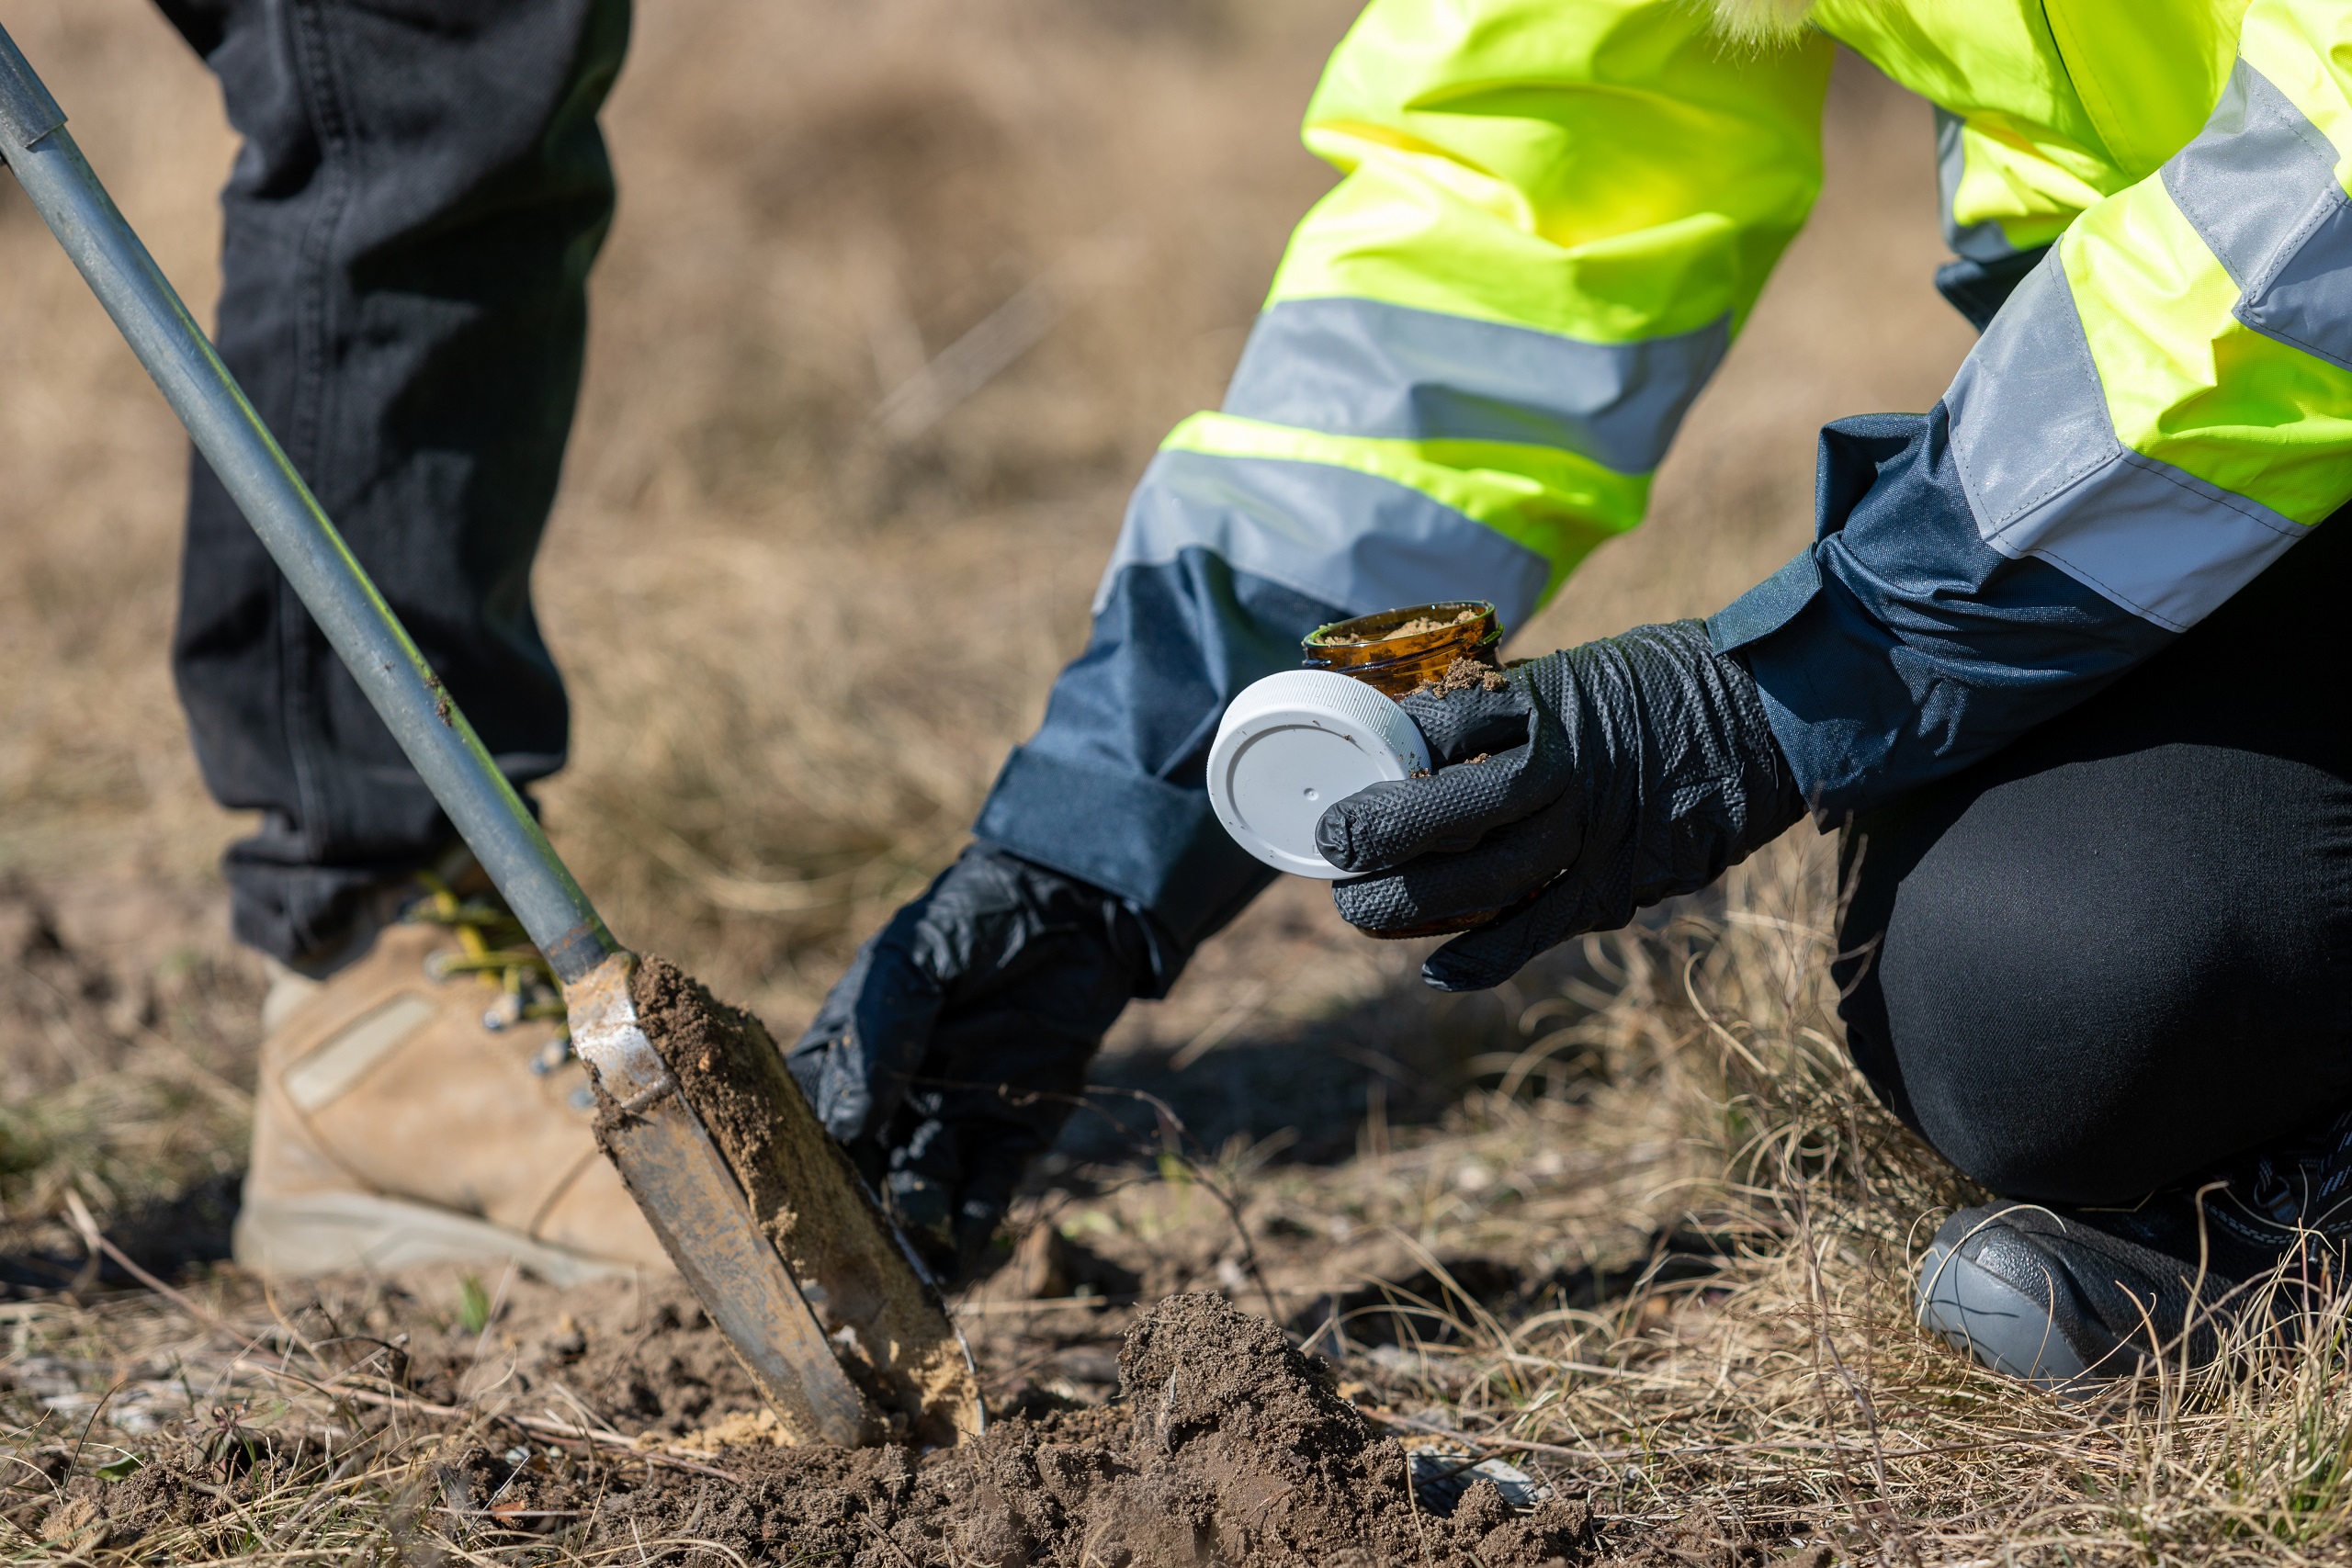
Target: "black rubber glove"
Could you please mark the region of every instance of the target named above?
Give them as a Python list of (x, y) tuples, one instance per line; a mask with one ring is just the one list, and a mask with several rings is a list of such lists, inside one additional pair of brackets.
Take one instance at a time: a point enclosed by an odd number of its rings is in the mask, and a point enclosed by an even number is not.
[(787, 1065), (831, 1133), (848, 1147), (897, 1220), (944, 1281), (964, 1278), (978, 1263), (1030, 1160), (1051, 1145), (1069, 1115), (1101, 1038), (1131, 997), (1165, 994), (1184, 956), (1143, 912), (1121, 898), (983, 844), (976, 844), (862, 948), (803, 1037), (787, 1052)]
[(1453, 692), (1426, 688), (1402, 699), (1439, 765), (1430, 776), (1374, 785), (1327, 808), (1317, 825), (1317, 847), (1338, 867), (1372, 874), (1334, 884), (1335, 901), (1348, 921), (1375, 934), (1400, 935), (1474, 916), (1500, 915), (1439, 949), (1423, 966), (1424, 980), (1441, 990), (1481, 989), (1501, 983), (1539, 953), (1576, 934), (1621, 927), (1643, 906), (1701, 887), (1794, 824), (1805, 807), (1769, 727), (1755, 682), (1739, 661), (1713, 651), (1702, 621), (1654, 626), (1553, 654)]

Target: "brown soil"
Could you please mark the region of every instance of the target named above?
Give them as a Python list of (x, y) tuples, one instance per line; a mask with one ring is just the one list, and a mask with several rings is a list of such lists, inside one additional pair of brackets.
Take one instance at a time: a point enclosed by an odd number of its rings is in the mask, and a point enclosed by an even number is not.
[(1400, 625), (1373, 640), (1390, 641), (1442, 630), (1477, 619), (1480, 613), (1475, 610), (1464, 609), (1449, 621), (1429, 616), (1419, 616)]
[(1442, 676), (1419, 688), (1419, 692), (1443, 697), (1458, 692), (1479, 688), (1491, 692), (1500, 692), (1509, 683), (1503, 672), (1493, 665), (1467, 658), (1457, 658), (1448, 667)]
[(957, 1428), (977, 1423), (977, 1381), (936, 1294), (914, 1274), (848, 1163), (782, 1065), (782, 1054), (756, 1016), (716, 1000), (706, 987), (666, 960), (648, 955), (640, 960), (630, 987), (640, 1022), (726, 1157), (759, 1219), (797, 1278), (825, 1286), (811, 1297), (829, 1332), (849, 1329), (864, 1352), (861, 1380), (900, 1435), (933, 1443), (952, 1441)]
[(50, 1546), (76, 1554), (130, 1545), (171, 1529), (232, 1522), (291, 1469), (263, 1458), (257, 1463), (218, 1445), (216, 1460), (198, 1442), (181, 1440), (161, 1450), (127, 1478), (110, 1484), (87, 1472), (50, 1478), (62, 1483), (43, 1495), (35, 1477), (17, 1478), (11, 1490), (33, 1494), (29, 1501), (9, 1507), (6, 1514), (18, 1529)]
[(1108, 1373), (1119, 1385), (1113, 1403), (1089, 1405), (1032, 1390), (961, 1447), (786, 1448), (755, 1418), (756, 1396), (718, 1335), (677, 1280), (614, 1280), (561, 1290), (514, 1275), (498, 1281), (487, 1323), (473, 1329), (443, 1314), (467, 1280), (450, 1268), (313, 1290), (281, 1301), (292, 1323), (339, 1325), (352, 1386), (403, 1390), (410, 1410), (354, 1404), (325, 1427), (275, 1420), (242, 1401), (126, 1450), (119, 1472), (94, 1474), (69, 1431), (30, 1451), (0, 1487), (0, 1519), (57, 1552), (154, 1561), (236, 1554), (298, 1512), (314, 1517), (322, 1482), (388, 1435), (462, 1400), (473, 1417), (411, 1447), (385, 1523), (398, 1561), (443, 1561), (438, 1540), (461, 1526), (475, 1540), (511, 1549), (537, 1537), (560, 1561), (834, 1562), (848, 1568), (1052, 1568), (1333, 1564), (1382, 1568), (1766, 1568), (1771, 1540), (1736, 1517), (1695, 1511), (1674, 1522), (1598, 1516), (1574, 1490), (1518, 1508), (1492, 1481), (1447, 1482), (1351, 1399), (1363, 1393), (1269, 1323), (1213, 1294), (1172, 1295), (1136, 1315)]
[[(411, 1385), (445, 1402), (508, 1381), (532, 1392), (555, 1393), (557, 1384), (577, 1395), (601, 1420), (629, 1433), (684, 1438), (736, 1412), (759, 1408), (757, 1389), (684, 1282), (673, 1279), (645, 1283), (605, 1281), (555, 1292), (548, 1287), (531, 1286), (508, 1320), (515, 1326), (489, 1355), (476, 1357), (476, 1339), (458, 1326), (434, 1355), (429, 1348), (412, 1357)], [(561, 1398), (530, 1402), (523, 1408), (562, 1408)], [(535, 1304), (532, 1298), (543, 1292), (561, 1297)]]
[(606, 1502), (595, 1528), (606, 1545), (695, 1538), (751, 1553), (786, 1540), (803, 1553), (876, 1568), (953, 1563), (1111, 1565), (1120, 1568), (1183, 1564), (1430, 1564), (1433, 1568), (1520, 1568), (1586, 1559), (1591, 1517), (1582, 1504), (1555, 1500), (1520, 1516), (1488, 1482), (1472, 1487), (1448, 1517), (1433, 1513), (1408, 1491), (1407, 1452), (1334, 1392), (1329, 1369), (1298, 1354), (1277, 1328), (1215, 1296), (1191, 1294), (1164, 1301), (1130, 1330), (1119, 1358), (1120, 1404), (1004, 1418), (966, 1447), (920, 1455), (905, 1449), (730, 1450), (718, 1458), (741, 1483), (680, 1472), (657, 1472), (639, 1489)]
[[(413, 1486), (418, 1515), (474, 1517), (492, 1529), (557, 1536), (590, 1559), (679, 1550), (686, 1562), (823, 1561), (867, 1568), (1105, 1564), (1124, 1568), (1334, 1564), (1406, 1568), (1566, 1568), (1600, 1559), (1592, 1513), (1584, 1502), (1555, 1497), (1517, 1512), (1492, 1482), (1479, 1481), (1453, 1502), (1408, 1483), (1408, 1452), (1339, 1393), (1329, 1365), (1298, 1353), (1278, 1328), (1211, 1294), (1164, 1300), (1131, 1327), (1118, 1359), (1121, 1399), (1099, 1407), (1037, 1402), (956, 1449), (718, 1447), (705, 1432), (706, 1461), (649, 1466), (633, 1455), (481, 1427), (441, 1447)], [(559, 1382), (597, 1407), (634, 1404), (671, 1431), (714, 1398), (742, 1410), (749, 1388), (678, 1290), (649, 1292), (619, 1284), (561, 1295), (580, 1306), (545, 1335), (544, 1302), (526, 1294), (501, 1312), (487, 1338), (509, 1347), (503, 1361), (455, 1353), (480, 1337), (453, 1332), (420, 1352), (418, 1394), (462, 1382), (543, 1393)], [(248, 1430), (167, 1438), (145, 1450), (130, 1475), (108, 1483), (61, 1461), (0, 1490), (0, 1516), (53, 1546), (87, 1550), (240, 1538), (264, 1497), (315, 1485), (335, 1457), (300, 1436)], [(1639, 1563), (1760, 1564), (1762, 1551), (1722, 1549), (1738, 1537), (1712, 1523), (1687, 1542), (1703, 1551), (1641, 1557), (1645, 1536), (1615, 1542)], [(539, 1323), (541, 1337), (518, 1348), (498, 1322)], [(702, 1398), (677, 1406), (675, 1391), (692, 1385)]]

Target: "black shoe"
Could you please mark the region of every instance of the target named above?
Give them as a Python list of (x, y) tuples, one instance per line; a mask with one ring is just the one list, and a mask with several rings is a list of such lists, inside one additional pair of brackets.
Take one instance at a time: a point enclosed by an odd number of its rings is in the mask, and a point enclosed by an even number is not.
[(1915, 1302), (1919, 1323), (1996, 1371), (2055, 1388), (2083, 1392), (2099, 1382), (2148, 1370), (2157, 1355), (2199, 1366), (2215, 1358), (2225, 1328), (2256, 1310), (2290, 1324), (2296, 1312), (2342, 1279), (2352, 1241), (2352, 1112), (2345, 1113), (2316, 1139), (2288, 1144), (2164, 1191), (2128, 1210), (2010, 1203), (1964, 1209), (1945, 1221), (1922, 1260)]

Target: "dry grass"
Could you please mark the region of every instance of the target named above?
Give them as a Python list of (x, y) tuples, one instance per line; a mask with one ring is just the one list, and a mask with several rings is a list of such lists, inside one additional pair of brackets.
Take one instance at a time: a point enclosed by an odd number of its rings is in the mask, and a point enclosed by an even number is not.
[(2246, 1331), (2215, 1369), (2185, 1373), (2177, 1366), (2081, 1402), (2052, 1399), (1978, 1370), (1911, 1327), (1908, 1292), (1918, 1252), (1941, 1214), (1978, 1194), (1871, 1101), (1838, 1046), (1829, 984), (1830, 856), (1785, 844), (1733, 874), (1719, 912), (1685, 914), (1643, 938), (1614, 941), (1625, 985), (1574, 1032), (1614, 1061), (1611, 1076), (1665, 1111), (1690, 1141), (1690, 1179), (1679, 1197), (1733, 1254), (1719, 1273), (1676, 1284), (1646, 1283), (1599, 1312), (1568, 1308), (1500, 1322), (1461, 1295), (1430, 1303), (1447, 1342), (1422, 1348), (1416, 1386), (1382, 1390), (1392, 1404), (1420, 1396), (1536, 1470), (1578, 1478), (1623, 1517), (1662, 1521), (1701, 1514), (1829, 1545), (1839, 1561), (2335, 1562), (2352, 1554), (2352, 1339), (2344, 1300), (2313, 1306), (2279, 1330)]
[[(992, 771), (1083, 634), (1083, 608), (1134, 473), (1170, 422), (1217, 398), (1288, 225), (1328, 180), (1290, 130), (1351, 1), (668, 0), (650, 7), (610, 120), (626, 206), (597, 285), (589, 393), (537, 589), (578, 700), (574, 766), (547, 792), (559, 838), (626, 937), (681, 957), (790, 1030), (865, 927), (951, 855)], [(2331, 1308), (2294, 1354), (2068, 1405), (1976, 1372), (1909, 1326), (1907, 1265), (1942, 1208), (1966, 1196), (1858, 1090), (1826, 997), (1827, 856), (1811, 840), (1776, 849), (1721, 891), (1486, 998), (1431, 998), (1411, 983), (1415, 952), (1353, 941), (1313, 889), (1280, 888), (1204, 954), (1178, 995), (1124, 1021), (1102, 1076), (1177, 1103), (1193, 1136), (1129, 1115), (1068, 1156), (1023, 1211), (1037, 1242), (969, 1305), (994, 1380), (1102, 1396), (1101, 1353), (1122, 1308), (1023, 1306), (1088, 1260), (1130, 1269), (1137, 1289), (1218, 1288), (1296, 1315), (1384, 1415), (1478, 1434), (1630, 1523), (1690, 1516), (1868, 1561), (2336, 1561), (2352, 1508), (2346, 1333)], [(451, 1466), (551, 1416), (476, 1390), (439, 1413), (368, 1399), (382, 1369), (325, 1343), (471, 1310), (368, 1294), (276, 1303), (231, 1273), (184, 1275), (193, 1312), (142, 1293), (89, 1294), (69, 1192), (132, 1255), (164, 1265), (214, 1256), (242, 1146), (255, 979), (222, 938), (211, 858), (233, 824), (198, 787), (165, 677), (182, 443), (14, 192), (0, 181), (0, 433), (8, 475), (0, 498), (0, 1190), (9, 1257), (52, 1290), (4, 1308), (6, 1451), (19, 1461), (0, 1551), (24, 1560), (124, 1552), (75, 1499), (122, 1501), (125, 1454), (162, 1475), (232, 1407), (272, 1446), (250, 1470), (209, 1454), (135, 1550), (144, 1559), (660, 1561), (677, 1542), (605, 1549), (560, 1520), (522, 1539), (450, 1500)], [(1714, 608), (1805, 536), (1813, 426), (1841, 412), (1929, 403), (1968, 340), (1926, 283), (1937, 255), (1925, 108), (1850, 71), (1837, 87), (1824, 202), (1658, 481), (1653, 523), (1596, 558), (1521, 649)], [(85, 147), (190, 298), (210, 297), (211, 195), (231, 151), (205, 76), (140, 0), (0, 0), (0, 17), (54, 79)], [(542, 1431), (529, 1439), (593, 1490), (659, 1460)]]
[[(1734, 875), (1720, 902), (1592, 945), (1599, 976), (1530, 1010), (1521, 1056), (1464, 1101), (1450, 1127), (1411, 1130), (1338, 1168), (1282, 1167), (1238, 1146), (1057, 1203), (1056, 1229), (1114, 1258), (1124, 1236), (1257, 1301), (1260, 1283), (1233, 1274), (1232, 1226), (1202, 1185), (1235, 1193), (1284, 1316), (1351, 1281), (1338, 1232), (1382, 1239), (1431, 1269), (1326, 1319), (1313, 1339), (1340, 1360), (1345, 1392), (1400, 1432), (1503, 1456), (1588, 1500), (1621, 1548), (1664, 1531), (1703, 1562), (1740, 1540), (1793, 1553), (1824, 1543), (1839, 1562), (2339, 1562), (2352, 1498), (2352, 1326), (2340, 1302), (2304, 1318), (2301, 1350), (2248, 1343), (2229, 1371), (2161, 1375), (2077, 1404), (2019, 1390), (1919, 1337), (1905, 1314), (1910, 1260), (1942, 1208), (1971, 1195), (1862, 1095), (1826, 1027), (1826, 846), (1790, 843)], [(469, 1335), (501, 1322), (494, 1298), (349, 1285), (271, 1298), (224, 1274), (181, 1306), (142, 1296), (9, 1307), (7, 1441), (22, 1477), (0, 1514), (17, 1524), (12, 1554), (300, 1560), (447, 1551), (481, 1562), (638, 1560), (594, 1535), (593, 1512), (528, 1522), (466, 1499), (466, 1466), (522, 1443), (549, 1476), (590, 1498), (654, 1464), (728, 1463), (725, 1456), (605, 1438), (572, 1407), (522, 1397), (485, 1367), (450, 1404), (400, 1393), (384, 1377), (380, 1346), (402, 1328)], [(1558, 1281), (1509, 1306), (1453, 1271), (1544, 1237), (1558, 1258), (1610, 1252), (1629, 1215), (1703, 1231), (1723, 1255), (1678, 1279), (1662, 1254), (1629, 1285), (1577, 1303)], [(981, 1342), (1003, 1384), (1011, 1348), (1056, 1342), (1037, 1325)], [(266, 1445), (256, 1464), (220, 1461), (227, 1412)], [(647, 1540), (648, 1560), (727, 1561), (723, 1550)], [(967, 1322), (995, 1323), (983, 1293)], [(1108, 1316), (1080, 1303), (1046, 1315)], [(1544, 1065), (1579, 1058), (1544, 1087)], [(1334, 1237), (1319, 1258), (1298, 1236)]]

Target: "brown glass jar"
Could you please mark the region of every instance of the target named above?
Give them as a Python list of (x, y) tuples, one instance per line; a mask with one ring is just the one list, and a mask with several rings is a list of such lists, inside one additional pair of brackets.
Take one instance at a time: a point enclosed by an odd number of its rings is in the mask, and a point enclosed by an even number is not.
[(1497, 667), (1503, 629), (1493, 604), (1483, 602), (1451, 602), (1413, 606), (1357, 617), (1316, 628), (1302, 643), (1305, 666), (1333, 670), (1359, 680), (1395, 698), (1439, 680), (1458, 658)]
[[(1364, 682), (1394, 699), (1441, 679), (1458, 659), (1499, 668), (1498, 652), (1503, 629), (1493, 604), (1483, 602), (1448, 602), (1386, 611), (1320, 626), (1302, 642), (1306, 666), (1332, 670)], [(1474, 929), (1493, 919), (1501, 911), (1489, 908), (1408, 929), (1373, 933), (1392, 940), (1452, 934)]]

